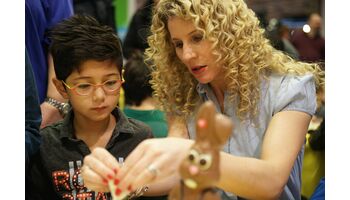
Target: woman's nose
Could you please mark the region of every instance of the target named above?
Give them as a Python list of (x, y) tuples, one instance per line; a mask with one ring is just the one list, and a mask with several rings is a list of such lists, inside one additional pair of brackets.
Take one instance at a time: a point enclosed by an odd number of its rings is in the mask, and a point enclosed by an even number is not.
[(183, 56), (184, 60), (189, 60), (195, 57), (196, 55), (196, 54), (193, 48), (187, 45), (184, 45), (183, 52)]

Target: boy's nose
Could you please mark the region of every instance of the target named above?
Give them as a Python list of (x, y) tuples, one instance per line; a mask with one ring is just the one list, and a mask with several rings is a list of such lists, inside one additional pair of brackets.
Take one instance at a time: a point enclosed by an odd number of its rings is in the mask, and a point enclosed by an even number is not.
[(98, 87), (94, 89), (93, 94), (93, 100), (96, 101), (102, 101), (104, 100), (106, 95), (105, 92), (102, 87)]

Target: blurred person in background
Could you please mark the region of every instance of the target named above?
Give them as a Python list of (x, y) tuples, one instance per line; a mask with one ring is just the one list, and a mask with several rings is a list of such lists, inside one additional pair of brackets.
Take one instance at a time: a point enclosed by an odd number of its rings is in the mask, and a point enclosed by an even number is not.
[(299, 59), (299, 54), (298, 52), (292, 43), (291, 44), (290, 37), (290, 29), (286, 26), (280, 23), (279, 24), (278, 29), (278, 33), (281, 40), (283, 44), (283, 51), (284, 51), (290, 56), (295, 59)]
[[(25, 48), (25, 181), (28, 185), (30, 178), (30, 176), (28, 172), (32, 157), (35, 153), (39, 150), (42, 139), (40, 134), (41, 114), (39, 99), (37, 89), (33, 72), (32, 68), (27, 51)], [(26, 199), (28, 200), (30, 199), (26, 192)]]
[(63, 118), (63, 117), (68, 111), (69, 106), (66, 104), (66, 100), (60, 95), (51, 81), (55, 76), (52, 58), (48, 51), (48, 47), (50, 43), (47, 32), (51, 28), (56, 24), (69, 16), (73, 15), (73, 6), (71, 0), (25, 0), (25, 44), (30, 62), (31, 63), (38, 92), (42, 116), (41, 128), (42, 128)]
[(34, 76), (28, 55), (25, 49), (25, 158), (26, 170), (30, 160), (30, 156), (34, 155), (39, 148), (41, 141), (41, 137), (39, 133), (39, 130), (41, 122), (41, 114), (39, 100), (36, 86)]
[[(316, 92), (317, 92), (317, 108), (316, 112), (313, 116), (309, 126), (309, 130), (306, 138), (305, 150), (302, 169), (302, 190), (301, 192), (302, 196), (302, 200), (309, 199), (314, 192), (317, 186), (322, 178), (324, 184), (325, 168), (325, 94), (324, 87), (319, 87)], [(321, 188), (316, 189), (320, 190)]]
[(123, 47), (123, 54), (126, 59), (129, 59), (134, 52), (138, 52), (142, 53), (146, 50), (145, 49), (149, 47), (147, 42), (147, 38), (150, 34), (150, 28), (152, 17), (152, 9), (154, 4), (158, 2), (158, 0), (146, 0), (146, 1), (143, 6), (142, 6), (137, 10), (133, 16), (129, 26), (128, 31), (124, 40)]
[(149, 82), (151, 79), (151, 72), (144, 62), (142, 54), (138, 53), (134, 53), (131, 57), (128, 62), (125, 66), (125, 70), (123, 76), (125, 81), (123, 85), (124, 92), (125, 96), (125, 101), (126, 105), (124, 109), (124, 113), (129, 117), (139, 120), (145, 123), (150, 126), (155, 137), (166, 137), (168, 130), (166, 118), (165, 113), (161, 111), (156, 108), (156, 103), (152, 96), (153, 90)]
[(299, 55), (298, 52), (293, 45), (290, 40), (290, 30), (287, 26), (282, 24), (279, 20), (278, 20), (274, 18), (270, 20), (269, 24), (266, 28), (267, 33), (267, 37), (270, 39), (271, 43), (275, 48), (284, 52), (290, 56), (295, 59), (299, 59)]
[(320, 32), (322, 23), (322, 19), (320, 15), (316, 13), (312, 13), (309, 17), (306, 25), (304, 25), (303, 29), (296, 30), (291, 37), (291, 41), (292, 43), (298, 51), (300, 56), (300, 61), (313, 62), (324, 62), (325, 58), (325, 39), (322, 37)]
[(115, 21), (115, 6), (113, 2), (113, 0), (73, 0), (74, 13), (77, 14), (84, 15), (88, 15), (93, 17), (102, 24), (105, 25), (110, 26), (116, 33), (117, 31), (117, 25)]

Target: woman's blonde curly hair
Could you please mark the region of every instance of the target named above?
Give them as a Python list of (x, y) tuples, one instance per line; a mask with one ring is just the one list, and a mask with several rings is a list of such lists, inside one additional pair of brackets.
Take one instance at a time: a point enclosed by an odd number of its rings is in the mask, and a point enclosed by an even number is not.
[(151, 30), (152, 34), (148, 39), (149, 47), (146, 51), (146, 60), (153, 69), (151, 84), (154, 90), (154, 96), (159, 102), (161, 107), (168, 113), (176, 113), (185, 118), (191, 115), (195, 108), (199, 100), (199, 96), (195, 89), (198, 82), (191, 74), (186, 67), (178, 58), (171, 40), (167, 26), (167, 22), (170, 17), (176, 16), (193, 22), (197, 29), (203, 32), (205, 39), (209, 39), (213, 44), (213, 53), (223, 65), (225, 73), (225, 82), (228, 89), (229, 98), (232, 103), (235, 99), (239, 99), (238, 104), (237, 115), (242, 119), (252, 114), (253, 116), (257, 114), (257, 107), (260, 95), (260, 84), (263, 79), (267, 79), (270, 73), (289, 74), (302, 75), (308, 73), (313, 73), (317, 85), (323, 84), (323, 73), (317, 64), (310, 64), (296, 61), (279, 51), (273, 48), (268, 40), (264, 37), (264, 30), (260, 27), (259, 22), (253, 11), (249, 9), (243, 0), (160, 0), (158, 4), (154, 8)]

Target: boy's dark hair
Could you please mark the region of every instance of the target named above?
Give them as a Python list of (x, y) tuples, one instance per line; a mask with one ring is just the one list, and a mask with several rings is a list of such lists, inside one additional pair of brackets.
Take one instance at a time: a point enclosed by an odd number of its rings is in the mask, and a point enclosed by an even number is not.
[(126, 64), (125, 69), (123, 75), (125, 82), (123, 85), (123, 88), (125, 92), (125, 103), (128, 105), (134, 105), (139, 106), (145, 98), (153, 96), (152, 95), (153, 90), (149, 82), (151, 78), (151, 71), (144, 62), (144, 59), (141, 53), (134, 53)]
[(57, 79), (64, 80), (75, 70), (79, 70), (81, 64), (88, 60), (104, 61), (109, 60), (116, 64), (121, 75), (123, 63), (123, 58), (120, 40), (111, 27), (100, 25), (98, 21), (92, 17), (79, 15), (75, 15), (57, 24), (50, 32), (51, 44), (49, 49), (52, 55)]

